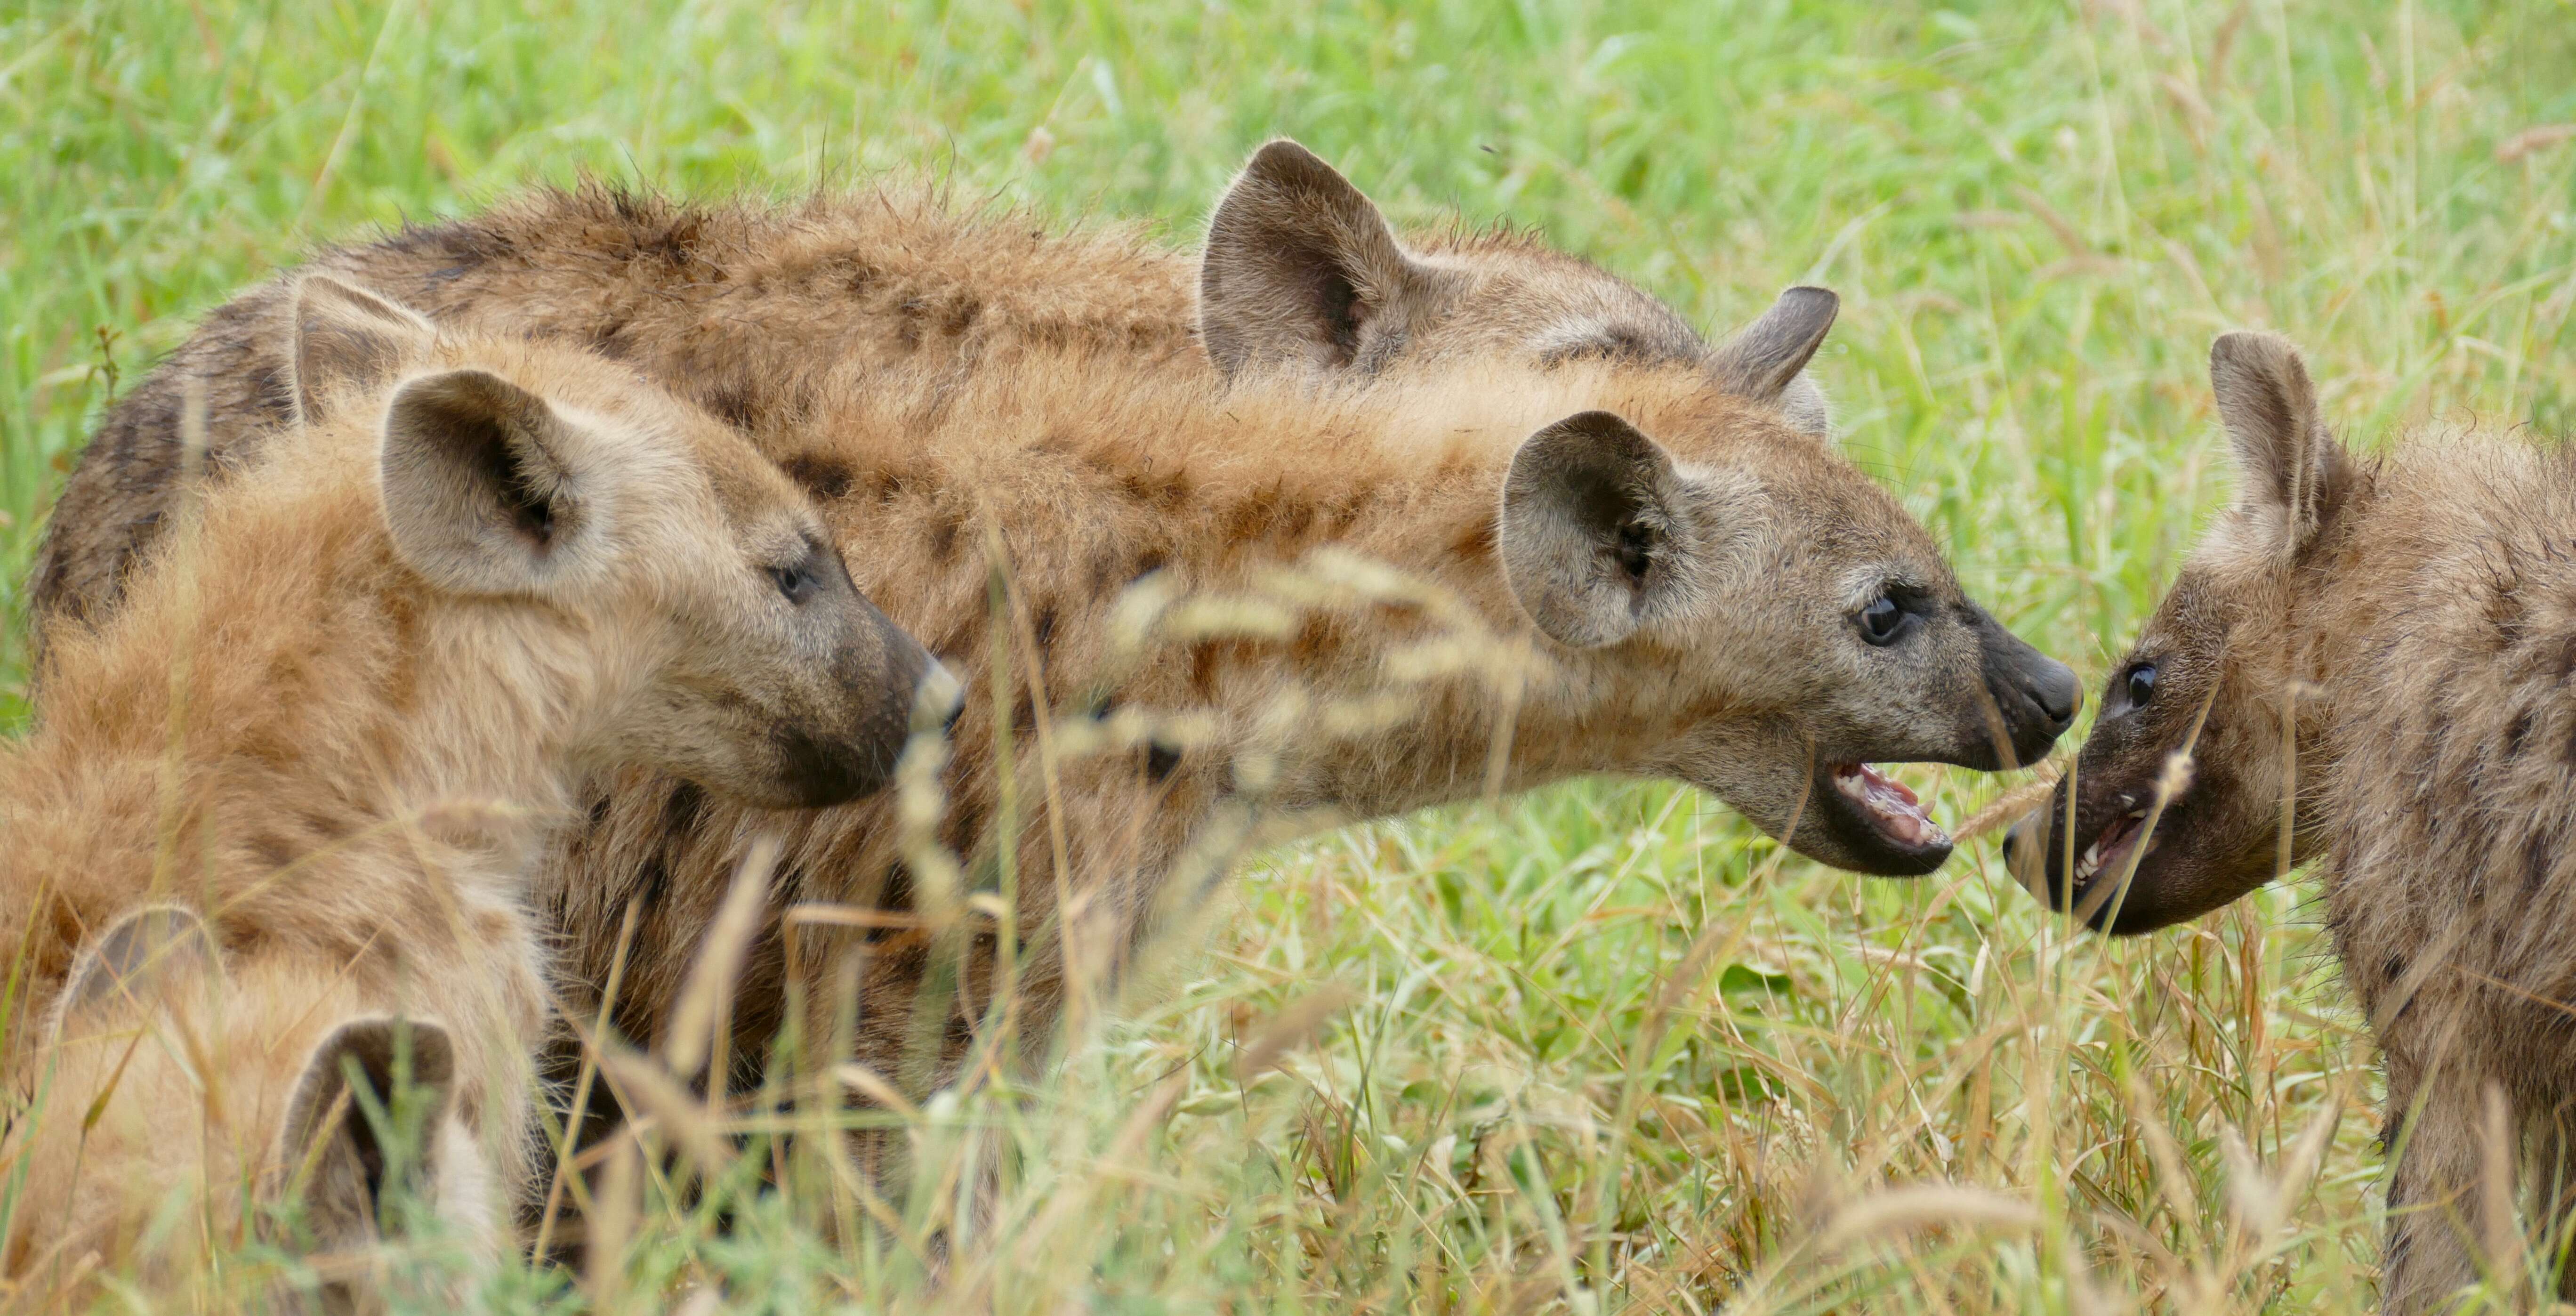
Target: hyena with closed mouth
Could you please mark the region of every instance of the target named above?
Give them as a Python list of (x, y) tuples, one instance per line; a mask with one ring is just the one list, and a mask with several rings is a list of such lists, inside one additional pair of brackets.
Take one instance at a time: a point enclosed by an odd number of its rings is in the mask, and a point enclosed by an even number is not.
[[(2563, 929), (2576, 925), (2576, 798), (2566, 788), (2576, 762), (2576, 466), (2568, 452), (2485, 432), (2407, 439), (2375, 458), (2356, 457), (2329, 434), (2303, 361), (2285, 339), (2238, 332), (2217, 340), (2211, 366), (2219, 412), (2233, 442), (2241, 487), (2109, 681), (2098, 725), (2053, 801), (2020, 823), (2006, 845), (2017, 872), (2053, 905), (2115, 935), (2148, 931), (2221, 907), (2302, 863), (2316, 861), (2337, 953), (2383, 1047), (2389, 1084), (2385, 1143), (2392, 1151), (2384, 1299), (2391, 1312), (2428, 1311), (2509, 1249), (2514, 1221), (2492, 1215), (2481, 1150), (2492, 1104), (2507, 1120), (2498, 1149), (2529, 1172), (2536, 1238), (2562, 1261), (2576, 1212), (2576, 944)], [(2576, 1270), (2559, 1264), (2561, 1295), (2576, 1297)]]
[[(1825, 440), (1822, 398), (1801, 374), (1837, 311), (1831, 293), (1798, 288), (1732, 342), (1712, 348), (1663, 305), (1596, 269), (1515, 236), (1400, 241), (1366, 197), (1300, 147), (1264, 147), (1218, 205), (1199, 273), (1194, 331), (1141, 309), (1177, 263), (1072, 247), (1071, 303), (1126, 309), (1058, 316), (1026, 234), (949, 225), (916, 246), (928, 252), (1022, 249), (998, 288), (962, 258), (889, 281), (894, 256), (803, 211), (687, 210), (599, 196), (547, 197), (322, 262), (394, 270), (391, 289), (530, 334), (612, 342), (642, 368), (705, 396), (817, 495), (864, 588), (977, 689), (957, 730), (939, 839), (994, 896), (1007, 866), (1023, 1035), (1042, 1034), (1064, 986), (1060, 921), (1077, 901), (1123, 942), (1143, 933), (1176, 871), (1217, 872), (1257, 839), (1596, 772), (1677, 779), (1705, 786), (1802, 852), (1856, 872), (1922, 874), (1951, 848), (1908, 791), (1867, 764), (1911, 760), (2000, 769), (2039, 755), (2073, 718), (2075, 682), (1968, 601), (1923, 529)], [(885, 801), (816, 813), (791, 828), (772, 904), (735, 997), (746, 1081), (787, 1020), (791, 966), (812, 1009), (806, 1039), (853, 1031), (856, 1054), (917, 1088), (949, 1076), (990, 1014), (998, 938), (971, 938), (961, 963), (899, 927), (932, 892), (907, 861), (897, 808)], [(573, 979), (606, 982), (626, 910), (641, 914), (613, 1022), (629, 1037), (660, 1037), (753, 824), (676, 780), (633, 778), (610, 793), (548, 880)], [(1416, 679), (1397, 708), (1382, 699), (1442, 624), (1419, 596), (1309, 606), (1317, 550), (1404, 566), (1500, 652), (1526, 648), (1510, 718), (1482, 668)], [(66, 498), (48, 543), (51, 580), (113, 581), (115, 558), (168, 480), (118, 454), (110, 417), (91, 500)], [(1131, 582), (1150, 600), (1250, 599), (1281, 624), (1138, 647)], [(256, 293), (169, 368), (282, 369)], [(859, 909), (873, 931), (786, 918), (798, 904)], [(1118, 754), (1046, 758), (1049, 738), (1123, 744)], [(1277, 717), (1290, 695), (1312, 700), (1302, 735), (1283, 735)], [(1377, 708), (1363, 732), (1327, 731), (1342, 704)], [(1015, 784), (1014, 832), (1000, 834), (1005, 780)]]
[[(532, 1179), (531, 1068), (549, 1021), (546, 955), (527, 903), (532, 870), (602, 775), (644, 765), (753, 809), (840, 804), (883, 783), (908, 732), (920, 682), (947, 678), (855, 590), (809, 498), (733, 432), (616, 364), (568, 347), (441, 333), (404, 309), (317, 275), (297, 285), (299, 387), (335, 407), (153, 552), (113, 618), (56, 627), (42, 725), (0, 759), (0, 938), (20, 1019), (6, 1029), (11, 1110), (0, 1166), (10, 1189), (0, 1276), (26, 1296), (103, 1274), (177, 1283), (265, 1219), (243, 1190), (280, 1200), (316, 1254), (365, 1249), (400, 1166), (342, 1093), (347, 1063), (383, 1096), (399, 1071), (428, 1089), (427, 1135), (408, 1176), (492, 1260)], [(324, 1308), (365, 1300), (365, 1283), (326, 1283)]]

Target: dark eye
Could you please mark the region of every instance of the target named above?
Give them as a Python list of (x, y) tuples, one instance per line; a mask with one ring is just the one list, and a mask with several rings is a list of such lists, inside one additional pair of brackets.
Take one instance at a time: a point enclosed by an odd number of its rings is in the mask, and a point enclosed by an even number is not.
[(2133, 708), (2145, 706), (2152, 698), (2158, 670), (2152, 663), (2141, 663), (2131, 668), (2125, 679), (2124, 686), (2129, 705)]
[(1856, 619), (1866, 641), (1875, 646), (1885, 646), (1895, 641), (1903, 633), (1909, 613), (1891, 597), (1883, 595), (1863, 607)]
[(802, 604), (820, 588), (809, 561), (792, 565), (771, 567), (768, 573), (779, 593), (791, 603)]

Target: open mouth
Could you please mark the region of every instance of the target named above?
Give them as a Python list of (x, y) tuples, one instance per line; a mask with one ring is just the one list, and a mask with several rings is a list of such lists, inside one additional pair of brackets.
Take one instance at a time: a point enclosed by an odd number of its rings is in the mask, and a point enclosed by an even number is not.
[(1908, 787), (1863, 763), (1833, 764), (1829, 774), (1834, 791), (1850, 805), (1851, 811), (1869, 824), (1882, 840), (1911, 851), (1951, 846), (1950, 836), (1927, 816), (1916, 795)]
[(2125, 871), (2129, 858), (2137, 849), (2145, 834), (2142, 825), (2147, 817), (2148, 809), (2137, 808), (2114, 820), (2100, 832), (2077, 861), (2074, 884), (2078, 891), (2088, 890), (2095, 879), (2106, 871), (2116, 875)]

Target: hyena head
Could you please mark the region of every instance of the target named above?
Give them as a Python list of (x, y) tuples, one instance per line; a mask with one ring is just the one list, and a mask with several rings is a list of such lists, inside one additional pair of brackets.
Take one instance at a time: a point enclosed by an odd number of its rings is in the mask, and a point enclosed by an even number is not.
[[(1412, 246), (1399, 239), (1371, 200), (1321, 158), (1284, 138), (1259, 149), (1213, 210), (1200, 274), (1200, 328), (1205, 349), (1224, 373), (1284, 364), (1361, 373), (1503, 360), (1554, 363), (1594, 359), (1698, 365), (1742, 395), (1775, 405), (1794, 426), (1821, 436), (1830, 428), (1826, 397), (1800, 370), (1806, 362), (1752, 361), (1767, 345), (1742, 340), (1714, 350), (1672, 307), (1579, 258), (1506, 235), (1426, 237)], [(1812, 290), (1825, 300), (1810, 312), (1832, 317), (1831, 295)]]
[(953, 685), (926, 652), (858, 593), (816, 511), (797, 487), (730, 429), (603, 357), (539, 343), (443, 338), (420, 316), (346, 284), (309, 276), (298, 291), (297, 391), (313, 415), (312, 397), (382, 371), (397, 379), (380, 416), (380, 490), (395, 552), (434, 587), (468, 599), (524, 606), (509, 614), (561, 625), (624, 686), (583, 740), (593, 766), (647, 765), (757, 805), (806, 808), (849, 801), (886, 781), (926, 686)]
[(2128, 934), (2152, 930), (2219, 908), (2272, 879), (2307, 854), (2309, 812), (2289, 802), (2302, 726), (2311, 733), (2324, 704), (2298, 681), (2318, 638), (2301, 630), (2303, 605), (2333, 553), (2333, 529), (2359, 480), (2358, 465), (2324, 426), (2305, 364), (2286, 339), (2266, 333), (2236, 332), (2218, 338), (2210, 357), (2218, 414), (2231, 439), (2240, 484), (2234, 501), (2194, 551), (2133, 648), (2111, 671), (2094, 731), (2049, 803), (2018, 822), (2006, 840), (2006, 854), (2018, 878), (2046, 901), (2101, 931)]
[[(1646, 420), (1675, 445), (1671, 448), (1608, 410), (1582, 413), (1538, 431), (1515, 454), (1503, 495), (1497, 547), (1516, 600), (1543, 634), (1571, 650), (1576, 677), (1593, 690), (1648, 706), (1647, 723), (1676, 708), (1688, 719), (1622, 770), (1685, 780), (1707, 789), (1802, 854), (1846, 870), (1897, 877), (1931, 872), (1952, 848), (1906, 788), (1870, 769), (1870, 762), (1939, 761), (1988, 771), (2034, 761), (2072, 721), (2078, 695), (2074, 673), (2015, 638), (1967, 597), (1925, 530), (1880, 487), (1828, 448), (1772, 414), (1729, 402), (1716, 412), (1697, 405)], [(1701, 445), (1699, 427), (1730, 431), (1727, 443)], [(1793, 297), (1775, 315), (1805, 315)]]
[[(245, 1227), (325, 1262), (313, 1283), (283, 1282), (263, 1293), (263, 1310), (383, 1311), (388, 1292), (428, 1284), (416, 1297), (464, 1301), (503, 1244), (503, 1194), (481, 1145), (460, 1117), (454, 1044), (437, 1023), (363, 1015), (335, 1019), (335, 977), (270, 963), (229, 966), (202, 918), (182, 906), (151, 905), (129, 912), (82, 946), (46, 1034), (48, 1084), (13, 1158), (24, 1172), (22, 1209), (9, 1235), (13, 1248), (138, 1261), (147, 1283), (181, 1279), (198, 1263), (197, 1241), (240, 1237)], [(419, 1267), (398, 1283), (372, 1265), (378, 1245), (397, 1235), (442, 1240), (465, 1264), (445, 1272)], [(206, 1213), (173, 1230), (173, 1212), (191, 1206)], [(170, 1155), (173, 1137), (192, 1154)]]
[(1922, 526), (1831, 447), (1825, 397), (1803, 372), (1839, 311), (1832, 292), (1795, 287), (1733, 340), (1713, 348), (1664, 303), (1588, 263), (1512, 237), (1400, 242), (1374, 204), (1331, 167), (1294, 142), (1274, 141), (1257, 152), (1214, 210), (1199, 287), (1202, 342), (1226, 374), (1288, 368), (1417, 379), (1448, 372), (1599, 372), (1606, 380), (1688, 377), (1703, 394), (1670, 415), (1582, 413), (1538, 432), (1517, 453), (1504, 496), (1499, 547), (1520, 605), (1552, 641), (1583, 651), (1603, 688), (1642, 692), (1664, 709), (1706, 707), (1711, 714), (1625, 770), (1678, 777), (1708, 789), (1800, 853), (1855, 872), (1906, 876), (1936, 869), (1952, 848), (1905, 788), (1869, 769), (1869, 762), (1940, 761), (1988, 770), (2033, 762), (2071, 722), (2079, 693), (2072, 672), (2021, 643), (1967, 598)]

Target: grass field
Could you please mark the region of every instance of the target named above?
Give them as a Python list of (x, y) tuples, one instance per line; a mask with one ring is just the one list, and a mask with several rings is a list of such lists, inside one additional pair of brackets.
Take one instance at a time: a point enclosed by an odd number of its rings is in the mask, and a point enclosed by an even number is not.
[[(1630, 276), (1719, 331), (1797, 280), (1838, 288), (1846, 309), (1818, 369), (1854, 454), (1933, 528), (1978, 598), (2096, 683), (2228, 485), (2203, 375), (2207, 341), (2227, 326), (2276, 326), (2302, 339), (2347, 435), (2469, 414), (2561, 435), (2576, 428), (2576, 140), (2546, 127), (2576, 123), (2576, 7), (2565, 0), (2378, 4), (2118, 0), (2036, 5), (1472, 2), (1271, 7), (1200, 0), (850, 5), (769, 0), (17, 1), (0, 17), (0, 564), (14, 589), (52, 493), (100, 407), (231, 290), (322, 242), (586, 172), (686, 191), (787, 191), (892, 173), (1073, 218), (1141, 219), (1184, 245), (1234, 164), (1270, 134), (1304, 139), (1408, 222), (1511, 219)], [(1988, 837), (1921, 882), (1866, 882), (1785, 857), (1706, 798), (1669, 787), (1589, 784), (1327, 836), (1259, 861), (1127, 1005), (1039, 1084), (904, 1110), (924, 1170), (876, 1228), (817, 1233), (835, 1192), (656, 1206), (621, 1224), (627, 1247), (588, 1278), (514, 1270), (490, 1294), (508, 1310), (1352, 1311), (2360, 1312), (2374, 1303), (2376, 1090), (2367, 1039), (2295, 885), (2181, 929), (2118, 945), (2064, 933), (2006, 880)], [(1914, 772), (1955, 822), (1997, 789), (1965, 774)], [(1238, 1065), (1243, 1045), (1324, 1020), (1264, 1074)], [(1004, 1163), (999, 1206), (960, 1214), (958, 1185)], [(0, 713), (24, 718), (13, 592)]]

